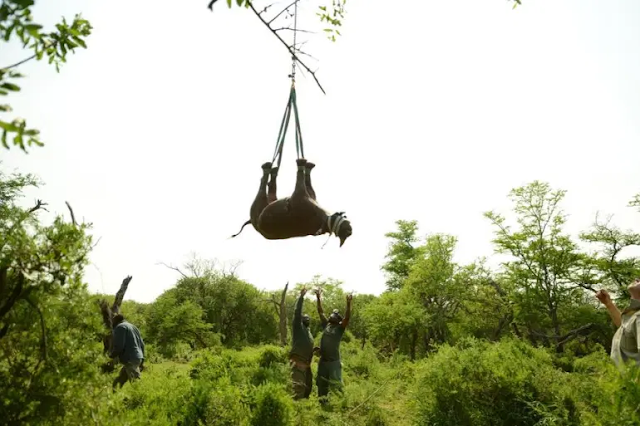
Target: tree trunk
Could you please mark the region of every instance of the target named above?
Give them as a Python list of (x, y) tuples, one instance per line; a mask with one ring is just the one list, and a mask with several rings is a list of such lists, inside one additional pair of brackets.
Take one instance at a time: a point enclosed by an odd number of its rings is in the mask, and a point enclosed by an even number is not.
[(281, 294), (281, 297), (279, 305), (279, 320), (280, 338), (280, 342), (282, 346), (286, 346), (288, 341), (287, 330), (288, 332), (287, 325), (286, 298), (286, 295), (289, 283), (287, 283), (284, 288)]
[(411, 346), (410, 353), (411, 361), (415, 361), (416, 355), (416, 349), (418, 338), (418, 333), (417, 329), (414, 328), (412, 335)]
[(112, 342), (112, 338), (113, 318), (120, 310), (121, 305), (129, 284), (132, 279), (132, 276), (127, 276), (122, 282), (120, 287), (115, 296), (114, 302), (110, 307), (106, 299), (99, 300), (99, 304), (105, 327), (107, 331), (103, 337), (103, 349), (105, 354), (110, 353)]

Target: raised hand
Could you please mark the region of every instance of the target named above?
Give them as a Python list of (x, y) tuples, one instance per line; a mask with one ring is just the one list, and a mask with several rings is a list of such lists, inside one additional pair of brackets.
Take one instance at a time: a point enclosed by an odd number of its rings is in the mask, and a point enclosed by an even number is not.
[(307, 290), (306, 286), (303, 286), (300, 292), (300, 296), (303, 297), (304, 297), (308, 290)]
[(353, 294), (348, 294), (346, 297), (347, 303), (351, 304), (349, 303), (351, 303), (353, 298)]
[(606, 305), (610, 303), (611, 301), (611, 299), (609, 294), (605, 289), (598, 291), (595, 296), (597, 297), (600, 302)]
[(314, 291), (314, 292), (319, 300), (320, 296), (321, 298), (321, 289), (317, 289), (315, 290)]

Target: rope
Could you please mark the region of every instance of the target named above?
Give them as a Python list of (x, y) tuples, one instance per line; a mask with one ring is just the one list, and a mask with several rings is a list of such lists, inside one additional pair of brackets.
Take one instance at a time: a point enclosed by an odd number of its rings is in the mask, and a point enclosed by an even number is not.
[[(295, 138), (297, 158), (304, 158), (304, 151), (302, 135), (298, 110), (297, 105), (297, 97), (295, 87), (296, 59), (292, 54), (292, 65), (290, 77), (291, 79), (291, 88), (288, 101), (280, 128), (272, 161), (272, 165), (279, 168), (274, 175), (277, 176), (280, 167), (286, 134), (288, 130), (292, 109), (293, 110), (295, 123)], [(298, 1), (294, 2), (294, 20), (293, 31), (294, 31), (292, 52), (294, 53), (297, 49), (297, 19)]]

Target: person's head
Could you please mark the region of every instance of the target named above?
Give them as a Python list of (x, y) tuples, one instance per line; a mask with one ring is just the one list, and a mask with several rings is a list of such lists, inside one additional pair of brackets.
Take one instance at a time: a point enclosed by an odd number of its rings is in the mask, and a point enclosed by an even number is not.
[(113, 326), (114, 327), (115, 327), (124, 321), (124, 317), (122, 314), (118, 313), (119, 314), (114, 315), (112, 322)]
[(310, 323), (310, 319), (309, 315), (305, 314), (303, 315), (302, 316), (302, 323), (305, 327), (309, 327)]
[(340, 247), (342, 247), (347, 238), (352, 235), (352, 227), (344, 212), (337, 212), (330, 216), (328, 224), (329, 231), (335, 234), (340, 240)]
[(332, 325), (339, 325), (343, 318), (342, 317), (337, 309), (334, 309), (332, 313), (330, 315), (328, 319), (329, 324)]
[(627, 288), (632, 299), (636, 299), (640, 300), (640, 278), (636, 278)]

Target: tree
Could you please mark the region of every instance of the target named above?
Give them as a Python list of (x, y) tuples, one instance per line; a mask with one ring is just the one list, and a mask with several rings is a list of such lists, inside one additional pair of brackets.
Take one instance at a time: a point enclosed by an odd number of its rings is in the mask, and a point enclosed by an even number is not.
[(427, 314), (422, 306), (405, 288), (399, 291), (386, 292), (363, 308), (363, 314), (370, 340), (379, 348), (389, 353), (397, 351), (410, 355), (412, 359), (416, 359), (416, 350), (420, 333), (427, 321)]
[(510, 193), (519, 229), (514, 230), (506, 224), (506, 217), (494, 212), (488, 212), (484, 214), (496, 228), (494, 241), (496, 252), (509, 254), (515, 259), (503, 263), (505, 276), (515, 285), (514, 300), (517, 307), (516, 321), (524, 325), (529, 337), (534, 344), (541, 342), (547, 346), (554, 345), (560, 352), (566, 343), (580, 334), (587, 332), (592, 325), (586, 324), (578, 330), (568, 330), (563, 326), (561, 310), (581, 302), (584, 297), (582, 283), (583, 269), (585, 262), (584, 256), (577, 251), (577, 246), (563, 230), (565, 218), (559, 206), (567, 191), (552, 190), (547, 183), (535, 181), (528, 185), (513, 189)]
[[(276, 340), (278, 333), (278, 328), (271, 308), (265, 303), (266, 295), (251, 284), (241, 280), (235, 275), (235, 268), (229, 270), (219, 265), (214, 261), (204, 261), (194, 258), (187, 264), (185, 269), (198, 276), (188, 275), (177, 267), (168, 267), (179, 272), (182, 276), (171, 291), (178, 307), (189, 300), (202, 309), (203, 321), (211, 326), (211, 331), (220, 335), (223, 343), (227, 346), (239, 346), (245, 344), (271, 343)], [(193, 265), (197, 265), (194, 270)]]
[(419, 250), (421, 255), (413, 264), (405, 286), (413, 297), (421, 304), (428, 318), (423, 336), (425, 350), (429, 351), (434, 343), (445, 343), (449, 338), (449, 324), (455, 317), (465, 301), (469, 290), (462, 276), (458, 275), (459, 267), (453, 260), (453, 254), (457, 239), (451, 235), (441, 234), (435, 234), (427, 237), (425, 244)]
[(78, 224), (73, 217), (69, 223), (58, 214), (49, 225), (42, 224), (37, 215), (48, 205), (39, 199), (33, 207), (20, 207), (19, 202), (24, 190), (40, 186), (38, 180), (32, 175), (15, 174), (9, 175), (0, 172), (0, 383), (0, 398), (2, 402), (3, 420), (9, 424), (38, 424), (45, 418), (53, 423), (67, 415), (81, 417), (80, 410), (85, 403), (92, 404), (89, 395), (80, 404), (76, 400), (89, 390), (98, 372), (96, 361), (100, 355), (101, 327), (82, 278), (91, 248), (90, 224)]
[(627, 289), (628, 284), (640, 274), (640, 259), (633, 257), (621, 259), (620, 256), (625, 249), (636, 246), (640, 246), (640, 235), (630, 230), (624, 231), (611, 224), (611, 217), (603, 222), (596, 217), (595, 222), (590, 230), (581, 234), (581, 239), (589, 243), (595, 244), (598, 248), (592, 258), (592, 264), (595, 269), (595, 276), (591, 277), (590, 282), (603, 285), (619, 294), (619, 298), (628, 300), (629, 296)]
[(149, 340), (157, 344), (159, 352), (165, 356), (170, 356), (174, 354), (176, 345), (180, 343), (186, 343), (193, 349), (209, 347), (219, 342), (219, 338), (211, 332), (212, 324), (208, 324), (204, 319), (205, 315), (203, 309), (191, 300), (179, 301), (175, 289), (170, 289), (157, 298), (151, 306), (147, 314), (148, 334)]
[(387, 288), (390, 290), (399, 290), (403, 285), (405, 280), (409, 275), (412, 265), (420, 255), (420, 250), (415, 244), (420, 240), (417, 236), (418, 226), (417, 221), (396, 220), (397, 231), (388, 232), (384, 236), (390, 239), (388, 251), (386, 256), (387, 262), (383, 264), (381, 268), (387, 275)]
[(279, 296), (274, 293), (271, 293), (269, 298), (266, 301), (273, 304), (279, 321), (279, 326), (280, 342), (281, 346), (286, 346), (288, 342), (287, 337), (288, 332), (287, 325), (287, 305), (286, 301), (287, 291), (289, 283), (287, 283), (282, 291)]
[[(2, 0), (0, 7), (0, 33), (4, 42), (10, 42), (14, 36), (22, 43), (23, 47), (33, 51), (31, 55), (13, 64), (8, 64), (0, 69), (0, 95), (6, 96), (11, 92), (17, 92), (21, 89), (14, 81), (25, 76), (15, 71), (19, 66), (33, 59), (40, 60), (46, 57), (49, 63), (55, 65), (57, 72), (62, 63), (66, 62), (67, 54), (74, 51), (79, 47), (86, 48), (85, 40), (91, 33), (92, 28), (89, 22), (77, 14), (70, 24), (63, 17), (62, 22), (57, 24), (54, 32), (42, 32), (42, 25), (34, 23), (30, 8), (35, 4), (35, 0)], [(34, 145), (43, 146), (37, 129), (27, 127), (25, 119), (16, 118), (11, 121), (0, 120), (1, 135), (2, 145), (8, 150), (10, 137), (14, 145), (27, 152), (26, 147)], [(9, 104), (0, 105), (0, 112), (6, 113), (12, 111)]]

